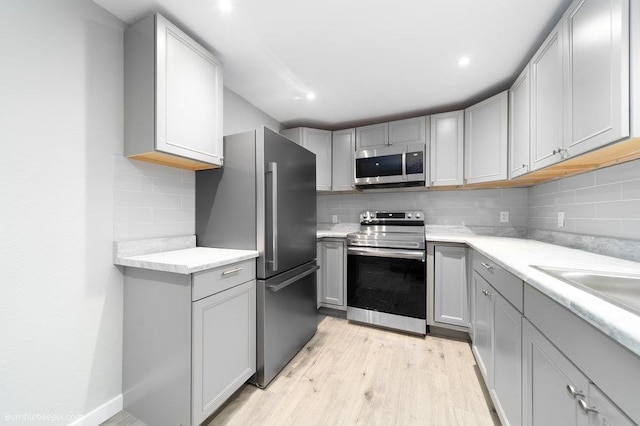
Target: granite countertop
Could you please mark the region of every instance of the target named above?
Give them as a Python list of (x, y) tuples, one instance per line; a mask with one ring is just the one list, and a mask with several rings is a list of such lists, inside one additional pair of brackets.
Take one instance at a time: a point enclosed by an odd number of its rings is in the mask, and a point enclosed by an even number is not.
[(350, 233), (358, 232), (360, 229), (360, 223), (340, 223), (334, 224), (322, 223), (318, 223), (317, 230), (317, 239), (326, 238), (345, 238)]
[(182, 274), (189, 274), (258, 257), (258, 251), (252, 250), (243, 250), (220, 248), (196, 247), (196, 241), (195, 236), (161, 238), (122, 242), (114, 242), (114, 264), (119, 265)]
[(476, 235), (467, 230), (441, 227), (442, 229), (427, 229), (426, 240), (433, 242), (453, 242), (464, 243), (486, 256), (508, 271), (562, 305), (640, 357), (640, 316), (626, 310), (599, 297), (531, 267), (533, 265), (566, 268), (613, 273), (640, 275), (640, 263), (602, 255), (528, 239)]

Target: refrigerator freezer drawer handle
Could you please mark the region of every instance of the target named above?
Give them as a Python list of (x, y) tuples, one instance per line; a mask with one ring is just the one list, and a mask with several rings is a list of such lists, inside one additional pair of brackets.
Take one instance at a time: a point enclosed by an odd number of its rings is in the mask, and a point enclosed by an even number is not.
[(321, 267), (314, 265), (313, 267), (306, 271), (302, 273), (283, 282), (276, 285), (269, 285), (265, 288), (272, 292), (277, 292), (294, 283), (298, 281), (302, 278), (316, 272)]
[(272, 260), (267, 262), (271, 264), (271, 271), (278, 271), (278, 212), (277, 206), (278, 204), (278, 195), (277, 191), (278, 183), (278, 168), (276, 162), (268, 162), (268, 173), (272, 173), (272, 246)]

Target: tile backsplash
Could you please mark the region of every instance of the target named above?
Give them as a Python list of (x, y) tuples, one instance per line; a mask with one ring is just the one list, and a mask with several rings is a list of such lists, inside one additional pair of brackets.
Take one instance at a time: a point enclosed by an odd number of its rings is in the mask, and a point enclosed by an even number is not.
[[(640, 239), (640, 159), (630, 162), (531, 187), (529, 191), (529, 209), (527, 226), (531, 229), (627, 239)], [(558, 212), (564, 212), (565, 218), (564, 228), (558, 226)]]
[[(331, 223), (333, 215), (338, 215), (339, 222), (357, 223), (361, 212), (368, 210), (421, 210), (425, 212), (425, 222), (430, 225), (500, 226), (513, 227), (527, 227), (528, 199), (528, 188), (510, 188), (508, 189), (492, 189), (453, 191), (405, 192), (367, 192), (351, 194), (317, 194), (317, 222)], [(509, 211), (509, 223), (500, 223), (500, 211)]]
[(195, 172), (127, 159), (120, 155), (114, 155), (114, 241), (122, 241), (169, 236), (190, 235), (195, 234)]

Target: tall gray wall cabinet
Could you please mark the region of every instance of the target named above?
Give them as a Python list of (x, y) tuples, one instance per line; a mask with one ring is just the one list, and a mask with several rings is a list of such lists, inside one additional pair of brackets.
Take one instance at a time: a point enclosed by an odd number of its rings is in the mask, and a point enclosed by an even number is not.
[(223, 166), (223, 88), (222, 65), (214, 56), (194, 40), (162, 16), (156, 13), (125, 30), (125, 155), (129, 158), (192, 170), (210, 169)]
[(252, 259), (187, 275), (126, 267), (124, 291), (123, 386), (124, 409), (149, 425), (199, 425), (225, 402), (256, 370), (256, 279), (255, 260)]

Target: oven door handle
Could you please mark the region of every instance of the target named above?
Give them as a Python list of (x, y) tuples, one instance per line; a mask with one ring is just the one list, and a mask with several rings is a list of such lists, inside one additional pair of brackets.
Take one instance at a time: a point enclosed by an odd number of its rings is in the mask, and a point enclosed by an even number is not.
[(383, 248), (357, 247), (348, 247), (347, 252), (348, 255), (354, 255), (375, 257), (394, 258), (415, 260), (419, 260), (425, 263), (425, 254), (424, 250), (403, 250)]

